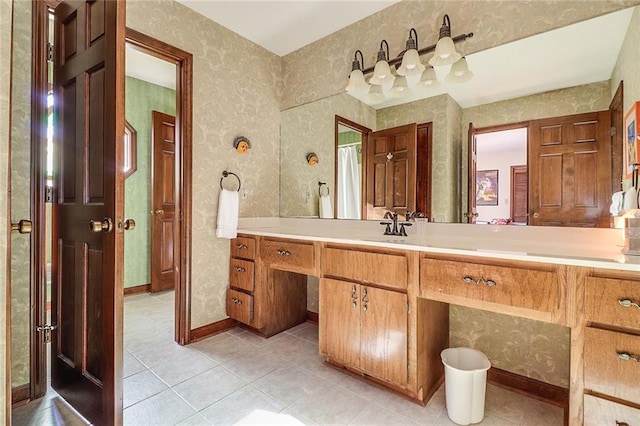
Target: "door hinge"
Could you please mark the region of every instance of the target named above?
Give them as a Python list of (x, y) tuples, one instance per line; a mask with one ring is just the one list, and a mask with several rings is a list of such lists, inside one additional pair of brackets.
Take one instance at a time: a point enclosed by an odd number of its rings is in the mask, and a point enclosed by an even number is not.
[(47, 186), (45, 190), (45, 203), (53, 203), (54, 201), (54, 188), (50, 186)]
[(52, 331), (56, 329), (57, 329), (57, 325), (54, 325), (47, 324), (40, 326), (36, 327), (36, 331), (39, 332), (44, 332), (44, 337), (45, 343), (50, 343), (52, 339)]
[(610, 129), (610, 132), (611, 136), (615, 136), (617, 133), (617, 128), (614, 126), (613, 125)]
[(52, 43), (48, 43), (47, 46), (47, 61), (49, 62), (53, 62), (54, 54), (54, 47)]

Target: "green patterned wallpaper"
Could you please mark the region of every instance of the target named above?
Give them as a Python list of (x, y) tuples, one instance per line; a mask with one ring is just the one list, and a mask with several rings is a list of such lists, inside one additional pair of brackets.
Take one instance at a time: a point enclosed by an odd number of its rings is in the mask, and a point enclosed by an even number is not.
[(125, 115), (127, 120), (137, 132), (137, 171), (125, 179), (125, 217), (135, 219), (137, 225), (135, 230), (125, 233), (125, 259), (124, 288), (131, 287), (150, 283), (150, 261), (151, 239), (150, 219), (151, 203), (151, 141), (152, 111), (154, 110), (175, 116), (175, 108), (176, 94), (174, 90), (155, 85), (138, 79), (127, 77), (125, 85)]

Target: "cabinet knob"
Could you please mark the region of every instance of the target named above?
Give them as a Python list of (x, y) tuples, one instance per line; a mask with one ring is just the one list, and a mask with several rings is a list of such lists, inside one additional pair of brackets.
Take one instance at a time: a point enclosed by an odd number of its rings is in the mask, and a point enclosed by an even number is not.
[(234, 267), (235, 271), (240, 272), (245, 272), (246, 270), (246, 269), (242, 267), (236, 267), (238, 266)]
[(239, 243), (241, 244), (237, 244), (236, 247), (238, 249), (247, 249), (247, 246), (245, 244)]

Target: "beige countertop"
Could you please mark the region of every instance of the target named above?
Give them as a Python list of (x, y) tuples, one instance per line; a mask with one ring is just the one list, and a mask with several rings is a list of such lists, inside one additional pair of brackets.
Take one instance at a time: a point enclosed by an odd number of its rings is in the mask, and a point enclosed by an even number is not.
[(622, 229), (595, 229), (548, 227), (531, 227), (507, 225), (484, 225), (427, 223), (415, 224), (407, 228), (407, 237), (383, 235), (384, 227), (377, 221), (339, 220), (267, 217), (263, 218), (240, 218), (238, 233), (283, 238), (318, 241), (427, 252), (513, 260), (605, 268), (640, 272), (640, 256), (625, 256), (620, 252), (624, 244)]

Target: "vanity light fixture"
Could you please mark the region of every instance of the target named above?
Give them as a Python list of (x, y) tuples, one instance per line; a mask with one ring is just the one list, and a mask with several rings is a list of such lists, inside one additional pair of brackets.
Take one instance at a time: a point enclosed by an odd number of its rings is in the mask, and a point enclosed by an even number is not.
[(453, 64), (450, 71), (446, 77), (445, 76), (445, 81), (449, 83), (460, 83), (465, 82), (469, 80), (473, 77), (473, 73), (469, 70), (467, 62), (464, 56), (462, 58)]
[[(374, 72), (369, 81), (369, 90), (366, 96), (366, 101), (370, 103), (379, 103), (385, 100), (386, 92), (393, 97), (404, 97), (410, 93), (410, 87), (434, 89), (440, 85), (436, 77), (434, 66), (452, 65), (449, 73), (445, 79), (449, 83), (461, 83), (469, 80), (474, 75), (469, 69), (466, 60), (456, 51), (455, 44), (474, 36), (473, 32), (451, 37), (451, 24), (449, 16), (445, 13), (439, 33), (438, 43), (418, 49), (418, 34), (414, 27), (410, 29), (405, 49), (392, 59), (389, 58), (389, 46), (386, 40), (381, 41), (375, 66), (364, 68), (363, 54), (360, 50), (356, 50), (349, 80), (346, 90), (350, 92), (364, 92), (368, 86), (364, 79), (364, 75)], [(429, 61), (430, 66), (425, 67), (420, 60), (420, 56), (433, 52), (434, 56)], [(397, 77), (392, 73), (390, 66), (396, 66)]]
[(461, 59), (461, 55), (456, 51), (453, 39), (451, 37), (451, 26), (450, 19), (446, 13), (443, 18), (443, 23), (439, 32), (439, 39), (437, 43), (434, 55), (428, 62), (433, 66), (437, 66), (453, 64)]
[[(382, 40), (380, 44), (380, 48), (377, 54), (377, 61), (374, 68), (374, 73), (368, 82), (372, 85), (381, 85), (385, 83), (391, 82), (396, 78), (391, 72), (389, 62), (389, 48), (388, 44), (386, 40)], [(386, 51), (385, 53), (384, 47), (386, 47)]]
[(410, 92), (407, 81), (406, 76), (398, 75), (395, 79), (394, 83), (390, 91), (390, 96), (396, 98), (403, 98), (408, 96)]
[(371, 85), (371, 86), (368, 93), (366, 98), (369, 103), (374, 104), (380, 103), (384, 101), (385, 100), (385, 96), (383, 93), (382, 86), (380, 85)]
[(440, 82), (437, 79), (435, 71), (433, 67), (429, 65), (424, 71), (418, 83), (418, 88), (429, 89), (434, 89), (440, 86)]
[[(401, 76), (407, 76), (420, 75), (425, 70), (425, 66), (421, 63), (417, 48), (418, 42), (418, 37), (415, 29), (412, 27), (409, 33), (409, 37), (406, 42), (406, 49), (402, 57), (402, 61), (401, 65), (397, 70), (397, 74)], [(411, 36), (415, 34), (415, 39)]]
[[(349, 76), (349, 82), (346, 88), (347, 91), (352, 92), (363, 92), (367, 90), (370, 85), (366, 83), (362, 70), (364, 66), (364, 62), (362, 53), (360, 50), (356, 50), (352, 64), (352, 70)], [(358, 52), (360, 55), (360, 62), (358, 59)]]

